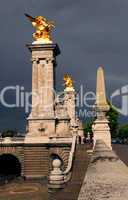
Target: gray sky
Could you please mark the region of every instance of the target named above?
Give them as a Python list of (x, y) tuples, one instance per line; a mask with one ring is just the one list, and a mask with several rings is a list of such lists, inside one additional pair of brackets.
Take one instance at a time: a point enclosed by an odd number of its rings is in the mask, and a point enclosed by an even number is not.
[[(57, 75), (57, 86), (58, 90), (62, 89), (62, 78), (64, 73), (68, 73), (72, 75), (77, 89), (77, 91), (82, 83), (87, 91), (91, 90), (95, 91), (96, 73), (97, 66), (101, 64), (104, 66), (106, 77), (106, 89), (109, 96), (112, 92), (128, 83), (127, 79), (128, 75), (128, 28), (127, 24), (128, 14), (128, 0), (78, 0), (80, 1), (72, 0), (66, 0), (62, 1), (58, 0), (21, 0), (5, 0), (1, 2), (0, 9), (0, 25), (1, 29), (0, 34), (0, 67), (1, 71), (0, 76), (0, 89), (8, 85), (20, 85), (25, 86), (26, 91), (31, 91), (31, 71), (30, 54), (24, 44), (32, 42), (32, 32), (34, 31), (30, 23), (25, 19), (24, 14), (25, 12), (34, 16), (37, 15), (42, 15), (50, 20), (54, 20), (56, 23), (56, 28), (53, 33), (54, 41), (60, 46), (61, 54), (58, 58)], [(26, 117), (23, 109), (6, 109), (1, 106), (0, 109), (0, 129), (14, 128), (21, 130), (25, 127), (25, 119)], [(10, 102), (14, 100), (14, 94), (10, 93), (7, 97)]]

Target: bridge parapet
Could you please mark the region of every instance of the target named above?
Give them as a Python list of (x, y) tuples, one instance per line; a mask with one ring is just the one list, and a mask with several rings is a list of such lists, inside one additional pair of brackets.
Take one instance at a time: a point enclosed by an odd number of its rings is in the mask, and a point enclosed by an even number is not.
[(80, 193), (79, 194), (78, 200), (96, 200), (96, 199), (100, 200), (104, 199), (111, 200), (127, 200), (128, 194), (128, 168), (118, 157), (112, 150), (107, 147), (105, 143), (101, 140), (98, 140), (95, 146), (95, 147), (92, 158), (83, 182)]

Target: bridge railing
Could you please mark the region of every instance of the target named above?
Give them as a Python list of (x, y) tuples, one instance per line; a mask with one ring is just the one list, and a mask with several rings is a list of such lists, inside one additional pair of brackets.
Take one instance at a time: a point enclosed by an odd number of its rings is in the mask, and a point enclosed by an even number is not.
[(78, 200), (88, 199), (96, 199), (100, 200), (105, 199), (112, 200), (116, 199), (127, 200), (128, 194), (128, 169), (126, 165), (121, 161), (114, 151), (113, 151), (101, 140), (97, 140), (96, 143), (90, 163), (86, 172), (85, 176), (79, 195)]
[(50, 174), (49, 179), (49, 185), (51, 188), (56, 187), (60, 187), (70, 180), (72, 173), (73, 162), (74, 158), (76, 145), (77, 137), (75, 134), (72, 139), (72, 143), (71, 150), (69, 154), (69, 157), (67, 167), (64, 172), (61, 169), (61, 162), (57, 159), (53, 160), (52, 166), (53, 164), (53, 169)]
[(64, 182), (68, 182), (70, 180), (71, 176), (72, 169), (74, 157), (76, 145), (77, 136), (76, 135), (74, 136), (73, 137), (71, 150), (69, 155), (68, 164), (66, 169), (63, 173), (64, 177)]

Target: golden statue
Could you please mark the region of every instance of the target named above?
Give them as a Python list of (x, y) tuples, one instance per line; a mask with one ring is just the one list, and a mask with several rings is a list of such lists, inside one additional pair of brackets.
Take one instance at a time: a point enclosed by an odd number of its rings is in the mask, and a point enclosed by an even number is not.
[(74, 88), (73, 83), (73, 81), (71, 77), (67, 74), (65, 74), (63, 80), (64, 80), (64, 84), (66, 88)]
[(53, 29), (55, 26), (53, 21), (47, 21), (45, 17), (41, 16), (38, 16), (34, 18), (27, 14), (24, 15), (29, 19), (30, 22), (31, 20), (33, 27), (37, 28), (36, 29), (36, 31), (37, 32), (33, 33), (33, 37), (35, 40), (40, 42), (41, 43), (52, 43), (51, 34), (52, 27)]

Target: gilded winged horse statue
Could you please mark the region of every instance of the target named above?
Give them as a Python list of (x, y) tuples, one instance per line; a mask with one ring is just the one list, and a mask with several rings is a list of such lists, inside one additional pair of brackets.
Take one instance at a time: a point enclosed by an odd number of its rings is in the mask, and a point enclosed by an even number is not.
[(41, 43), (52, 43), (51, 35), (51, 31), (54, 27), (55, 29), (55, 25), (53, 21), (47, 21), (47, 19), (45, 17), (41, 16), (39, 16), (33, 17), (25, 13), (25, 15), (29, 20), (32, 24), (35, 29), (36, 27), (36, 31), (37, 32), (33, 33), (33, 38), (37, 41)]

